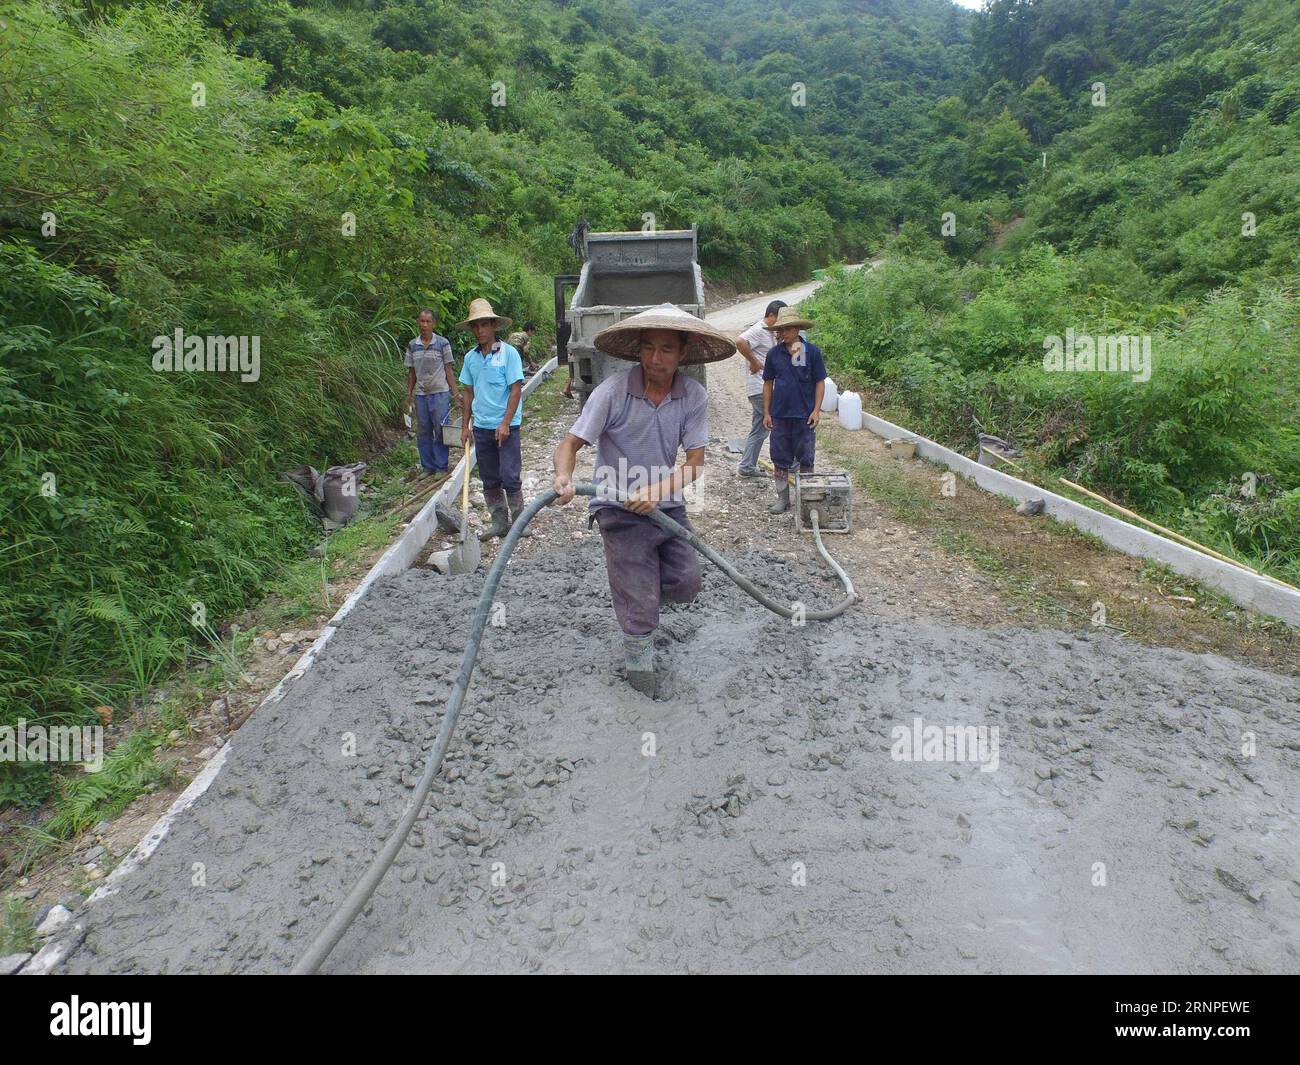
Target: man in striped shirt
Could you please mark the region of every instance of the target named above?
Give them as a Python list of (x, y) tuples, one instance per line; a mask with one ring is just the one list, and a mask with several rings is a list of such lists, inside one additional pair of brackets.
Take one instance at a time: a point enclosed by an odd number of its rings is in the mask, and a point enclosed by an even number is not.
[(447, 473), (449, 462), (449, 448), (443, 443), (441, 426), (446, 422), (451, 406), (457, 402), (456, 387), (452, 371), (453, 353), (449, 340), (433, 331), (437, 318), (431, 309), (423, 309), (416, 319), (421, 334), (407, 344), (404, 361), (407, 368), (407, 399), (416, 436), (421, 467), (425, 472), (437, 475)]
[[(628, 683), (651, 697), (655, 693), (654, 640), (662, 598), (688, 603), (700, 590), (701, 573), (698, 555), (685, 541), (663, 529), (648, 516), (655, 508), (689, 530), (682, 489), (701, 474), (709, 435), (707, 390), (698, 381), (678, 371), (682, 364), (716, 361), (734, 355), (735, 347), (724, 334), (677, 307), (665, 304), (623, 320), (597, 334), (594, 345), (610, 355), (637, 363), (629, 370), (609, 376), (591, 392), (576, 423), (554, 452), (555, 488), (562, 506), (574, 498), (572, 478), (579, 449), (594, 443), (597, 448), (594, 480), (598, 486), (619, 494), (623, 502), (593, 498), (588, 521), (598, 523), (604, 543), (608, 577), (616, 616), (624, 635), (624, 664)], [(685, 450), (685, 464), (677, 466), (678, 450)]]

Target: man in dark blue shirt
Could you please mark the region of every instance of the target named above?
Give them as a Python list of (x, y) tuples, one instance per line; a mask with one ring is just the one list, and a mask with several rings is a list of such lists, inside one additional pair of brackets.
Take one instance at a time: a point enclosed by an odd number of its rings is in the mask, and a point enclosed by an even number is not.
[(767, 509), (774, 514), (784, 513), (789, 508), (789, 472), (797, 462), (800, 472), (811, 473), (814, 465), (815, 429), (819, 421), (826, 373), (822, 354), (819, 347), (801, 338), (800, 330), (812, 328), (813, 322), (803, 318), (792, 307), (782, 307), (771, 327), (779, 343), (768, 352), (763, 369), (764, 424), (771, 432), (769, 445), (778, 499)]

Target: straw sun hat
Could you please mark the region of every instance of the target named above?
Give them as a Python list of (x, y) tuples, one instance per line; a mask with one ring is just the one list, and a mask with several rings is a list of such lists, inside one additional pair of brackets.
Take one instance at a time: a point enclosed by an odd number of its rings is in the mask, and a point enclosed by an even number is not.
[(468, 314), (465, 320), (457, 323), (455, 328), (468, 331), (471, 323), (485, 319), (493, 319), (497, 329), (508, 327), (512, 322), (511, 318), (497, 315), (488, 300), (484, 298), (476, 298), (471, 302)]
[(814, 326), (813, 322), (799, 315), (793, 307), (786, 306), (779, 309), (775, 323), (765, 328), (774, 331), (784, 328), (793, 327), (801, 329), (810, 329)]
[(728, 358), (736, 352), (734, 342), (724, 333), (697, 317), (668, 302), (638, 313), (600, 331), (594, 339), (595, 346), (603, 352), (627, 361), (640, 361), (640, 332), (649, 329), (663, 329), (690, 333), (681, 365), (715, 362)]

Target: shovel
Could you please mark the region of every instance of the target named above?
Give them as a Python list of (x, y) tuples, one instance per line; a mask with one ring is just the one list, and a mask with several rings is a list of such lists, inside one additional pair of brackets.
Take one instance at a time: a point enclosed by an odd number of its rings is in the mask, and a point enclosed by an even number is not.
[(450, 553), (448, 572), (453, 575), (473, 572), (479, 564), (481, 557), (481, 548), (477, 536), (469, 536), (468, 509), (468, 484), (472, 468), (472, 451), (467, 450), (462, 491), (461, 544)]

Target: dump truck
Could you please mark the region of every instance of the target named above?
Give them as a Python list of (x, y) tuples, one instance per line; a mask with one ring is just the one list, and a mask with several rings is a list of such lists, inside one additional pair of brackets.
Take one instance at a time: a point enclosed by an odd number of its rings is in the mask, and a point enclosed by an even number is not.
[[(590, 232), (580, 223), (571, 242), (582, 261), (581, 273), (555, 277), (555, 300), (559, 363), (572, 362), (574, 394), (582, 401), (608, 376), (628, 367), (628, 363), (598, 351), (593, 344), (596, 334), (606, 327), (653, 306), (668, 302), (702, 318), (706, 312), (703, 282), (699, 264), (696, 226), (684, 230), (609, 232)], [(704, 365), (682, 367), (683, 371), (706, 385)], [(567, 291), (574, 288), (572, 300), (566, 307)]]

